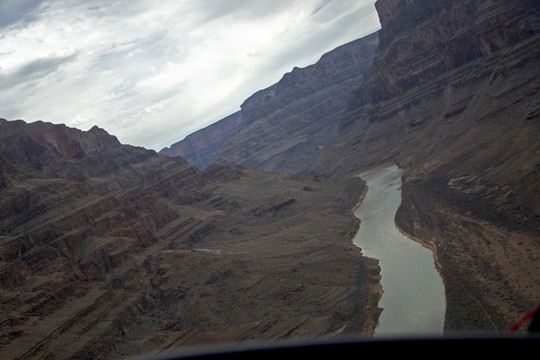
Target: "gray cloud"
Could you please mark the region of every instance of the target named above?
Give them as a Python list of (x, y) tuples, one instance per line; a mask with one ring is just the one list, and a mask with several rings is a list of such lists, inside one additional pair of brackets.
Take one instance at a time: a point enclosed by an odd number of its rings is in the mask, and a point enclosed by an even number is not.
[(72, 61), (76, 58), (76, 54), (68, 56), (60, 57), (55, 57), (44, 59), (36, 59), (20, 65), (15, 71), (7, 74), (2, 74), (0, 71), (0, 89), (11, 89), (12, 87), (22, 85), (30, 81), (35, 81), (55, 72), (64, 63)]
[(12, 24), (16, 23), (22, 20), (28, 20), (33, 19), (32, 12), (34, 10), (44, 1), (42, 0), (2, 0), (0, 3), (0, 29)]
[(194, 2), (194, 6), (191, 11), (202, 15), (201, 21), (206, 22), (213, 21), (225, 16), (233, 14), (237, 17), (240, 18), (250, 17), (254, 19), (270, 16), (271, 14), (282, 11), (283, 7), (293, 5), (300, 1), (288, 0), (258, 1), (248, 0), (237, 0), (233, 1), (227, 0), (208, 0), (204, 1)]
[(325, 52), (380, 28), (372, 0), (277, 0), (273, 1), (259, 0), (173, 0), (157, 2), (150, 0), (115, 1), (95, 0), (91, 2), (80, 0), (47, 2), (45, 7), (40, 1), (1, 1), (0, 35), (0, 117), (33, 121), (38, 119), (65, 124), (86, 130), (97, 124), (116, 136), (123, 142), (159, 150), (181, 139), (190, 133), (236, 111), (244, 100), (252, 94), (275, 83), (295, 66), (304, 67), (316, 62)]

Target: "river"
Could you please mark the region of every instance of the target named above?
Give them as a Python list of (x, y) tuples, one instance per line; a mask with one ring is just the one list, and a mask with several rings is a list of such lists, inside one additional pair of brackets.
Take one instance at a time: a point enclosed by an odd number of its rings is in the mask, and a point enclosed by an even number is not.
[(358, 231), (352, 242), (361, 249), (364, 256), (378, 259), (381, 270), (381, 285), (384, 291), (378, 306), (383, 309), (373, 336), (439, 336), (443, 334), (444, 318), (446, 303), (443, 283), (434, 263), (433, 252), (403, 235), (395, 226), (395, 215), (401, 202), (401, 180), (402, 170), (395, 166), (390, 166), (359, 175), (367, 183), (368, 189), (367, 195), (355, 214), (361, 221)]

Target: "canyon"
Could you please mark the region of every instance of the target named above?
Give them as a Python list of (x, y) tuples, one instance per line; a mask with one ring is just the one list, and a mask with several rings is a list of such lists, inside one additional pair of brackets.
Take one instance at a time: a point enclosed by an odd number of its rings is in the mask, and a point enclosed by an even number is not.
[(184, 157), (191, 164), (202, 169), (213, 163), (229, 165), (237, 164), (260, 170), (272, 172), (295, 172), (298, 166), (318, 152), (332, 135), (337, 132), (342, 113), (346, 107), (349, 94), (361, 80), (364, 71), (372, 59), (378, 44), (378, 35), (374, 33), (339, 47), (323, 55), (318, 62), (305, 68), (296, 67), (284, 76), (278, 83), (257, 92), (243, 102), (240, 111), (188, 136), (183, 140), (160, 151), (161, 154)]
[(540, 125), (539, 120), (540, 54), (539, 3), (531, 1), (377, 1), (377, 7), (382, 14), (378, 49), (371, 66), (365, 72), (362, 84), (352, 93), (338, 133), (306, 168), (308, 172), (325, 172), (327, 176), (340, 177), (363, 168), (387, 162), (399, 164), (404, 170), (402, 203), (396, 218), (397, 225), (405, 233), (433, 249), (445, 284), (447, 303), (445, 330), (449, 333), (465, 329), (503, 331), (530, 309), (537, 307), (540, 296), (540, 274), (538, 270), (540, 223)]
[(115, 137), (96, 127), (86, 132), (50, 123), (0, 120), (0, 163), (3, 182), (0, 191), (0, 269), (1, 303), (0, 352), (4, 358), (108, 358), (159, 353), (184, 347), (215, 343), (352, 333), (369, 335), (376, 323), (377, 309), (372, 299), (377, 290), (377, 262), (363, 257), (349, 240), (358, 224), (350, 214), (363, 189), (361, 181), (351, 179), (337, 182), (284, 174), (269, 174), (237, 166), (214, 165), (201, 172), (179, 157), (172, 158), (141, 148), (120, 144)]
[[(358, 79), (352, 80), (354, 89), (345, 96), (347, 102), (340, 114), (336, 130), (327, 138), (304, 149), (296, 145), (284, 151), (275, 138), (277, 132), (273, 127), (284, 107), (276, 106), (259, 113), (245, 109), (251, 130), (240, 131), (224, 140), (215, 162), (228, 162), (226, 154), (237, 163), (267, 171), (284, 171), (337, 179), (385, 164), (396, 164), (403, 168), (403, 201), (395, 220), (401, 231), (433, 250), (447, 290), (446, 332), (473, 331), (503, 331), (524, 313), (537, 306), (540, 296), (540, 274), (538, 270), (540, 223), (540, 138), (538, 97), (540, 73), (539, 5), (537, 1), (464, 1), (380, 0), (375, 3), (382, 27), (377, 33), (377, 49)], [(299, 160), (281, 167), (267, 157), (270, 153), (278, 159), (284, 154)], [(273, 150), (257, 152), (265, 147)]]
[(280, 82), (247, 98), (239, 111), (158, 152), (125, 144), (96, 126), (86, 132), (50, 122), (0, 121), (0, 354), (5, 358), (116, 358), (226, 342), (348, 335), (371, 336), (381, 311), (377, 304), (380, 293), (378, 260), (366, 257), (350, 240), (361, 224), (352, 214), (367, 189), (358, 172), (394, 163), (403, 169), (402, 201), (394, 222), (403, 233), (433, 251), (435, 262), (444, 283), (446, 300), (445, 333), (474, 332), (502, 333), (538, 304), (540, 297), (540, 121), (540, 22), (540, 3), (532, 0), (457, 0), (379, 0), (375, 3), (382, 28), (377, 32), (328, 52), (314, 65), (285, 74)]

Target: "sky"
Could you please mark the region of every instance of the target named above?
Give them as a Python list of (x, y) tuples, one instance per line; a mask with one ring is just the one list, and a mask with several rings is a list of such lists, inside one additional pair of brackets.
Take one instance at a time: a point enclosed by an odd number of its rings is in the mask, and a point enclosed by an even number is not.
[(243, 101), (257, 91), (273, 85), (296, 66), (302, 68), (315, 63), (325, 53), (339, 46), (374, 32), (381, 26), (372, 0), (51, 0), (0, 0), (0, 118), (11, 120), (22, 119), (29, 123), (40, 120), (87, 130), (96, 125), (104, 129), (124, 143), (158, 151), (179, 141), (192, 132), (205, 127), (239, 110)]

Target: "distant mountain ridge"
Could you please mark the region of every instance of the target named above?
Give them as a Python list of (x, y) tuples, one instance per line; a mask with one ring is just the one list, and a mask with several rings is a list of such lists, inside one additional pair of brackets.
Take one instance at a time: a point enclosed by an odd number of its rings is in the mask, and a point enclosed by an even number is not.
[(217, 155), (226, 139), (238, 133), (242, 126), (242, 113), (239, 111), (235, 113), (187, 136), (183, 140), (176, 143), (167, 148), (162, 149), (159, 153), (170, 156), (181, 156), (194, 166), (202, 170), (213, 164)]
[(319, 150), (330, 136), (337, 131), (342, 112), (345, 108), (347, 95), (361, 79), (364, 70), (371, 60), (377, 47), (378, 37), (376, 33), (341, 46), (323, 55), (318, 62), (305, 68), (295, 68), (277, 83), (250, 96), (241, 106), (241, 111), (211, 125), (188, 136), (183, 140), (159, 152), (163, 154), (184, 156), (191, 164), (204, 168), (212, 163), (245, 165), (257, 169), (276, 172), (283, 171), (290, 171), (294, 172), (299, 163)]

